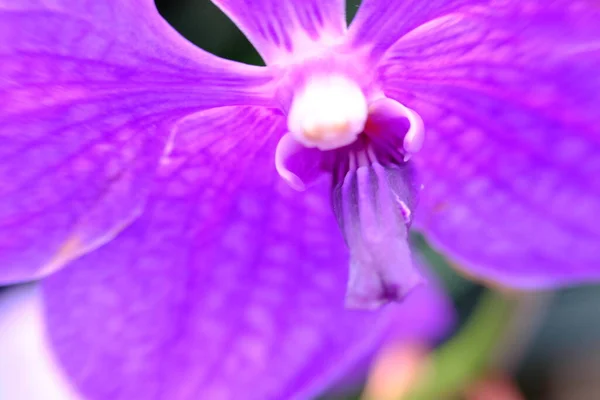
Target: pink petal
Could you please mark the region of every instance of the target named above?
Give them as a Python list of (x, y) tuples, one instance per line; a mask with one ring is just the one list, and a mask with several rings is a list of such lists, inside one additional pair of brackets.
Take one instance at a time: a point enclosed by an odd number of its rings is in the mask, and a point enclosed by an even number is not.
[(316, 48), (323, 44), (332, 43), (340, 39), (346, 29), (344, 0), (212, 0), (222, 11), (226, 13), (245, 34), (256, 48), (267, 64), (284, 62), (292, 57), (300, 58), (304, 55), (310, 54)]
[(268, 92), (260, 88), (270, 80), (265, 70), (221, 60), (196, 48), (182, 38), (160, 17), (151, 0), (85, 2), (64, 0), (54, 0), (45, 2), (0, 0), (0, 143), (0, 283), (18, 281), (50, 273), (74, 258), (106, 242), (140, 213), (159, 159), (178, 120), (194, 110), (230, 104), (270, 104)]
[(600, 279), (600, 179), (600, 46), (599, 9), (582, 7), (586, 2), (556, 1), (550, 6), (540, 2), (508, 2), (501, 6), (441, 20), (402, 39), (390, 51), (381, 69), (386, 94), (418, 112), (426, 123), (425, 147), (415, 158), (425, 182), (418, 223), (432, 242), (472, 275), (506, 285), (527, 288), (552, 287)]

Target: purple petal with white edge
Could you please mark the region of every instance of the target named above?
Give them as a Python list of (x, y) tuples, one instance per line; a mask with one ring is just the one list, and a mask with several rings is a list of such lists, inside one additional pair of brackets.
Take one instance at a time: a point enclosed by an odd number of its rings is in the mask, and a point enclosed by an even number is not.
[(268, 93), (260, 88), (270, 80), (265, 69), (225, 61), (202, 51), (180, 37), (159, 15), (152, 0), (117, 1), (113, 0), (100, 2), (59, 0), (41, 2), (0, 0), (0, 103), (0, 254), (0, 283), (13, 282), (50, 273), (71, 259), (107, 241), (139, 214), (155, 169), (178, 119), (195, 110), (231, 104), (269, 104)]
[(600, 279), (600, 179), (600, 74), (600, 28), (597, 23), (600, 9), (586, 6), (587, 2), (558, 1), (552, 2), (502, 2), (503, 6), (443, 19), (408, 35), (394, 46), (380, 70), (386, 94), (418, 112), (424, 120), (426, 131), (425, 147), (415, 158), (425, 183), (417, 223), (432, 243), (473, 276), (509, 286), (527, 288), (553, 287)]
[(404, 155), (403, 159), (407, 161), (411, 156), (419, 151), (423, 145), (424, 135), (424, 130), (423, 123), (419, 115), (396, 101), (386, 98), (382, 98), (372, 103), (369, 108), (369, 117), (365, 130), (371, 140), (375, 143), (377, 147), (391, 155)]
[(463, 9), (467, 9), (479, 5), (485, 5), (493, 2), (490, 0), (363, 0), (357, 13), (349, 28), (350, 42), (356, 47), (363, 47), (367, 48), (372, 58), (377, 59), (393, 44), (404, 35), (427, 22)]
[(277, 145), (275, 152), (275, 164), (278, 174), (293, 188), (297, 190), (302, 191), (316, 182), (319, 178), (323, 176), (326, 170), (326, 166), (328, 155), (322, 151), (316, 148), (308, 148), (296, 141), (291, 134), (287, 133), (280, 140)]
[(263, 58), (267, 64), (282, 63), (293, 58), (302, 58), (314, 53), (319, 46), (339, 42), (346, 30), (345, 11), (345, 0), (212, 0), (245, 34)]
[(156, 187), (142, 217), (109, 244), (81, 258), (42, 282), (47, 328), (56, 355), (74, 385), (90, 399), (168, 398), (173, 399), (257, 399), (306, 398), (328, 385), (356, 359), (372, 350), (386, 329), (392, 307), (376, 312), (347, 311), (343, 306), (348, 256), (330, 207), (329, 185), (325, 184), (299, 194), (276, 174), (273, 162), (274, 147), (285, 128), (285, 118), (262, 110), (241, 109), (211, 110), (189, 119), (182, 127), (168, 163), (163, 166)]

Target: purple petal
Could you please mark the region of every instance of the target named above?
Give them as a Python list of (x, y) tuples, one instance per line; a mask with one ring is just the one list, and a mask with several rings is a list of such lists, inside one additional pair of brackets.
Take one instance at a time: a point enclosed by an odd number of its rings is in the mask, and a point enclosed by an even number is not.
[(395, 101), (387, 98), (383, 98), (376, 101), (370, 105), (370, 113), (369, 118), (365, 127), (365, 132), (376, 145), (380, 149), (380, 153), (388, 153), (393, 156), (396, 155), (403, 155), (402, 159), (408, 161), (412, 155), (418, 152), (422, 148), (424, 137), (424, 130), (423, 123), (418, 114)]
[(0, 283), (18, 281), (49, 273), (73, 258), (107, 241), (139, 214), (159, 159), (178, 119), (194, 110), (230, 104), (269, 104), (268, 93), (259, 87), (269, 81), (265, 70), (221, 60), (195, 47), (183, 39), (160, 17), (151, 0), (85, 2), (61, 0), (46, 2), (0, 0), (0, 103), (0, 264)]
[(477, 5), (492, 3), (488, 0), (363, 0), (357, 13), (351, 24), (349, 32), (351, 43), (357, 47), (368, 46), (372, 58), (377, 59), (396, 41), (409, 32), (427, 22), (448, 14)]
[(377, 313), (348, 311), (343, 308), (348, 256), (329, 205), (329, 184), (299, 194), (276, 174), (273, 161), (274, 148), (285, 127), (285, 118), (265, 111), (243, 108), (207, 111), (186, 122), (170, 155), (170, 162), (163, 166), (156, 187), (141, 218), (109, 244), (85, 256), (42, 282), (47, 325), (56, 356), (76, 387), (91, 399), (172, 398), (246, 399), (305, 398), (327, 385), (356, 359), (371, 350), (385, 330), (392, 307)]
[[(41, 399), (64, 400), (81, 398), (65, 374), (54, 353), (47, 334), (49, 326), (43, 316), (43, 299), (38, 285), (28, 285), (5, 290), (0, 293), (0, 399)], [(408, 346), (415, 345), (432, 345), (450, 330), (454, 313), (448, 300), (434, 283), (433, 283), (419, 288), (401, 305), (394, 305), (391, 317), (392, 323), (388, 327), (385, 341), (397, 344), (404, 343)], [(339, 385), (349, 385), (361, 380), (366, 372), (376, 346), (367, 346), (369, 357), (360, 361), (349, 374), (345, 375)], [(189, 393), (188, 397), (175, 397), (164, 388), (169, 399), (178, 400), (189, 398), (194, 399), (198, 398), (198, 393)], [(145, 348), (150, 351), (155, 344), (139, 341), (137, 348), (144, 344), (149, 346)], [(180, 369), (171, 370), (162, 370), (165, 375), (179, 373)], [(200, 351), (210, 347), (213, 342), (203, 342)], [(221, 354), (224, 358), (231, 354), (231, 349)], [(325, 386), (330, 379), (324, 380), (317, 386)], [(175, 339), (171, 342), (181, 346), (186, 346)], [(123, 336), (131, 332), (126, 330), (121, 332)], [(199, 357), (195, 363), (201, 363), (203, 358)], [(122, 376), (115, 376), (111, 379), (123, 379)], [(354, 352), (351, 345), (347, 351)], [(181, 369), (190, 368), (189, 363)], [(266, 375), (273, 372), (265, 369)], [(327, 334), (318, 330), (317, 334)], [(337, 335), (344, 334), (338, 330)], [(275, 394), (274, 398), (282, 398)], [(260, 383), (266, 378), (261, 377)], [(192, 373), (186, 370), (185, 374)]]
[(280, 140), (277, 145), (275, 152), (275, 164), (278, 174), (293, 188), (301, 192), (313, 184), (324, 175), (325, 171), (324, 163), (327, 163), (328, 156), (320, 150), (316, 148), (308, 148), (296, 141), (291, 134), (287, 133)]
[(401, 304), (395, 306), (398, 310), (394, 317), (385, 339), (386, 343), (393, 342), (400, 343), (404, 342), (412, 344), (421, 343), (432, 347), (453, 329), (456, 321), (456, 312), (450, 299), (444, 292), (441, 284), (430, 270), (426, 268), (427, 264), (421, 256), (414, 256), (413, 262), (418, 270), (423, 274), (425, 283), (414, 289)]
[(412, 169), (406, 164), (399, 166), (383, 166), (377, 162), (365, 162), (358, 166), (350, 169), (343, 179), (335, 185), (333, 192), (334, 210), (345, 239), (351, 253), (350, 268), (346, 298), (346, 306), (354, 308), (376, 308), (391, 301), (400, 301), (422, 281), (420, 272), (413, 265), (411, 252), (408, 243), (408, 228), (412, 219), (412, 212), (417, 196), (412, 186), (413, 178)]
[(345, 13), (345, 0), (212, 0), (223, 12), (227, 14), (244, 33), (256, 48), (267, 64), (285, 62), (292, 57), (300, 58), (314, 53), (315, 49), (324, 44), (330, 44), (341, 38), (346, 30)]
[(550, 6), (537, 2), (503, 2), (504, 6), (446, 19), (405, 37), (389, 53), (381, 71), (386, 94), (417, 111), (426, 123), (426, 138), (423, 151), (414, 158), (420, 167), (425, 184), (417, 222), (433, 243), (471, 274), (507, 285), (528, 288), (550, 287), (600, 279), (600, 179), (600, 74), (600, 29), (597, 23), (599, 9), (580, 7), (585, 2), (557, 1)]

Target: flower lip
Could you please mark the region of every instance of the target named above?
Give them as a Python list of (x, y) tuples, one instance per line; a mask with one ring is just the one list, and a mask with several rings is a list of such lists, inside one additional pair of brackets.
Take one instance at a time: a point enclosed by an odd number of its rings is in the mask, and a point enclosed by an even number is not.
[(295, 93), (288, 117), (288, 128), (291, 134), (297, 141), (310, 148), (315, 147), (321, 150), (329, 150), (345, 146), (355, 141), (358, 135), (363, 131), (368, 115), (368, 109), (367, 100), (362, 90), (358, 84), (342, 75), (334, 74), (313, 77), (306, 82), (302, 89)]
[(372, 309), (377, 308), (391, 301), (400, 301), (423, 281), (419, 270), (413, 265), (411, 252), (408, 240), (408, 233), (412, 218), (412, 210), (416, 207), (418, 192), (412, 165), (408, 163), (391, 164), (381, 163), (367, 136), (361, 136), (348, 152), (339, 156), (341, 162), (337, 163), (332, 189), (332, 200), (333, 210), (350, 252), (350, 269), (345, 303), (347, 307)]

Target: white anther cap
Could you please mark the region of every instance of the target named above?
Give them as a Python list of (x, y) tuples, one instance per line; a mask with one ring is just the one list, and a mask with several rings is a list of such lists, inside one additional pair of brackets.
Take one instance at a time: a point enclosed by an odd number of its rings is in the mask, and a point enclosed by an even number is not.
[(312, 78), (294, 97), (288, 118), (288, 130), (296, 140), (307, 147), (315, 147), (321, 150), (328, 150), (348, 145), (356, 140), (357, 136), (363, 131), (368, 115), (368, 107), (366, 99), (360, 87), (350, 79), (337, 75), (332, 76), (320, 76)]

